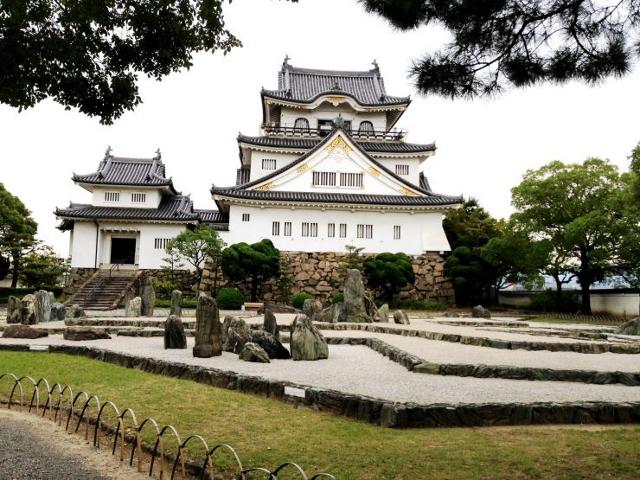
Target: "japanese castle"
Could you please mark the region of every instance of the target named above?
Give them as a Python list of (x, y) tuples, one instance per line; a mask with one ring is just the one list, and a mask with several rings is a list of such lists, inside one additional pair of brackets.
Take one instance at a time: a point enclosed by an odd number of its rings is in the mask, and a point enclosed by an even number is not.
[(73, 176), (73, 182), (93, 193), (92, 204), (73, 204), (54, 213), (62, 220), (60, 228), (71, 232), (70, 253), (74, 268), (98, 268), (116, 264), (146, 269), (162, 268), (166, 242), (183, 230), (202, 223), (213, 225), (227, 244), (242, 242), (252, 243), (268, 237), (279, 250), (294, 252), (345, 252), (345, 244), (363, 247), (365, 253), (396, 252), (418, 255), (428, 252), (441, 253), (450, 249), (442, 224), (443, 213), (462, 204), (462, 197), (433, 193), (422, 169), (423, 162), (435, 153), (435, 145), (405, 142), (405, 132), (394, 127), (410, 104), (410, 97), (388, 96), (378, 65), (367, 71), (337, 71), (300, 68), (290, 65), (287, 57), (278, 73), (278, 89), (260, 91), (263, 115), (259, 136), (239, 135), (237, 139), (240, 153), (235, 186), (212, 185), (211, 193), (218, 210), (197, 210), (189, 198), (176, 191), (159, 153), (148, 159), (120, 158), (108, 151), (95, 173)]

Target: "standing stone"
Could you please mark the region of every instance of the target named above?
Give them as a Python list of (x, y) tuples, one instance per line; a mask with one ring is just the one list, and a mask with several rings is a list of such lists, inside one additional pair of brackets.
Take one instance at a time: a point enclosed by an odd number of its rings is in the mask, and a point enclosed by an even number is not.
[(303, 304), (303, 314), (313, 321), (321, 321), (322, 305), (320, 301), (313, 299), (306, 299)]
[(129, 301), (125, 308), (125, 317), (140, 317), (142, 313), (142, 301), (141, 297), (135, 297)]
[(128, 314), (128, 310), (130, 302), (137, 296), (135, 291), (133, 287), (129, 287), (125, 292), (124, 297), (123, 295), (122, 305), (124, 306), (125, 312), (125, 316), (133, 316)]
[(637, 317), (619, 326), (615, 333), (621, 334), (628, 335), (640, 335), (640, 317)]
[(19, 298), (14, 296), (8, 296), (7, 315), (7, 323), (14, 324), (21, 323), (21, 302)]
[(378, 310), (378, 314), (379, 320), (377, 321), (384, 322), (388, 322), (389, 320), (389, 315), (390, 311), (389, 309), (389, 305), (385, 303)]
[(35, 323), (49, 322), (51, 319), (51, 309), (52, 303), (50, 293), (44, 290), (40, 290), (35, 293), (34, 309), (35, 317)]
[(369, 317), (375, 322), (379, 322), (380, 320), (378, 309), (376, 305), (372, 295), (369, 293), (365, 293), (364, 298), (363, 296), (364, 301), (365, 309)]
[(343, 311), (343, 302), (337, 302), (324, 309), (321, 313), (320, 318), (320, 322), (331, 323), (335, 323), (339, 321)]
[(153, 277), (149, 276), (146, 276), (143, 281), (141, 288), (140, 298), (142, 299), (142, 316), (151, 317), (153, 316), (154, 312), (156, 297), (155, 290), (153, 284)]
[(276, 337), (269, 332), (262, 330), (251, 330), (251, 342), (255, 343), (267, 352), (268, 357), (272, 359), (287, 359), (291, 358), (291, 354), (289, 352)]
[(252, 341), (251, 332), (244, 320), (238, 317), (230, 316), (226, 316), (222, 326), (222, 350), (227, 352), (236, 353), (240, 352), (245, 343)]
[(304, 315), (297, 315), (292, 324), (290, 346), (293, 360), (315, 360), (328, 358), (328, 346), (326, 341), (323, 336), (313, 324), (309, 318)]
[(64, 305), (60, 303), (53, 303), (51, 309), (51, 320), (54, 321), (60, 321), (65, 319), (66, 313), (66, 309)]
[(21, 323), (25, 325), (32, 325), (36, 323), (35, 308), (35, 296), (32, 294), (27, 294), (22, 298), (21, 303)]
[(471, 316), (474, 318), (481, 318), (490, 319), (491, 315), (490, 311), (485, 308), (481, 305), (476, 305), (478, 306), (473, 307)]
[(183, 324), (181, 318), (175, 315), (170, 315), (165, 322), (164, 329), (164, 349), (187, 349), (187, 342)]
[(194, 357), (207, 358), (214, 356), (220, 356), (222, 353), (222, 325), (219, 319), (219, 313), (215, 300), (206, 294), (201, 294), (198, 299), (196, 311), (195, 345), (193, 349), (193, 353)]
[(410, 323), (408, 316), (405, 311), (401, 310), (396, 310), (393, 315), (394, 321), (397, 324), (409, 325)]
[(170, 315), (174, 315), (179, 317), (181, 315), (182, 301), (183, 296), (181, 291), (176, 289), (171, 292)]
[(67, 308), (66, 314), (66, 318), (81, 318), (86, 316), (84, 310), (77, 304), (73, 304), (71, 307)]
[(280, 340), (279, 328), (277, 324), (276, 318), (273, 312), (269, 309), (265, 309), (263, 323), (263, 330), (270, 333), (278, 340)]
[(356, 269), (349, 269), (347, 272), (344, 287), (344, 299), (343, 308), (344, 314), (341, 319), (342, 321), (360, 323), (365, 322), (369, 323), (373, 320), (368, 314), (365, 305), (365, 289), (360, 271)]
[(251, 362), (266, 363), (270, 363), (269, 357), (263, 348), (255, 343), (251, 342), (247, 342), (243, 347), (239, 354), (240, 360)]

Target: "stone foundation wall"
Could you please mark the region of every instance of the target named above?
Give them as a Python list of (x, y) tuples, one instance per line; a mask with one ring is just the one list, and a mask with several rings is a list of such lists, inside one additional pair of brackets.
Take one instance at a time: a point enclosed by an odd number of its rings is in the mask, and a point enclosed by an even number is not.
[[(327, 299), (342, 289), (339, 278), (338, 269), (346, 254), (333, 252), (280, 252), (289, 257), (291, 274), (293, 282), (292, 289), (293, 294), (303, 291), (321, 299)], [(414, 284), (406, 287), (398, 294), (402, 300), (433, 300), (454, 304), (454, 294), (452, 284), (444, 275), (444, 259), (439, 253), (429, 252), (422, 255), (412, 257), (412, 263), (416, 278)], [(214, 276), (209, 263), (207, 262), (200, 287), (200, 291), (211, 292), (214, 286)], [(240, 289), (247, 297), (249, 290), (249, 282), (232, 283), (219, 271), (218, 276), (218, 288), (229, 286), (234, 286)], [(262, 298), (267, 301), (276, 299), (278, 295), (276, 280), (271, 278), (263, 287)]]
[(63, 293), (68, 296), (72, 295), (74, 293), (85, 283), (89, 280), (89, 278), (98, 270), (95, 268), (72, 268), (69, 276), (65, 283), (65, 285), (63, 289)]

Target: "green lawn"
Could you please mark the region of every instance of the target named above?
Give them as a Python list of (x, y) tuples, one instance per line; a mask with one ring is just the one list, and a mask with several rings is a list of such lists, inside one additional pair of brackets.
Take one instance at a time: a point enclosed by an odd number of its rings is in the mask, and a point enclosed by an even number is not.
[[(132, 407), (140, 420), (148, 415), (177, 427), (183, 438), (192, 433), (200, 433), (213, 445), (222, 441), (234, 445), (245, 465), (275, 466), (290, 460), (298, 462), (309, 472), (328, 471), (336, 474), (339, 479), (421, 479), (429, 480), (532, 479), (638, 479), (640, 470), (640, 428), (588, 428), (532, 427), (392, 430), (357, 422), (263, 398), (124, 368), (79, 357), (44, 353), (0, 352), (0, 373), (8, 372), (70, 383), (74, 388), (97, 394), (101, 400), (112, 400), (121, 408)], [(8, 392), (9, 384), (3, 382), (0, 387), (3, 397)]]

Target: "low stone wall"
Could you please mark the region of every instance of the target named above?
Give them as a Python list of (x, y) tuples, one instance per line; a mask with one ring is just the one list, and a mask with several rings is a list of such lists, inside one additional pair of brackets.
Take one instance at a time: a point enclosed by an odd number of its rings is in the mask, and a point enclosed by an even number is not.
[(72, 268), (69, 277), (66, 282), (63, 291), (63, 293), (68, 296), (72, 295), (87, 282), (90, 278), (97, 270), (96, 268)]
[[(340, 280), (338, 270), (346, 254), (333, 252), (280, 252), (289, 258), (293, 284), (292, 289), (293, 294), (303, 291), (322, 299), (327, 299), (341, 290)], [(401, 299), (412, 300), (433, 300), (453, 304), (455, 299), (453, 288), (450, 282), (444, 275), (444, 258), (436, 252), (429, 252), (422, 255), (412, 257), (412, 263), (416, 278), (414, 284), (406, 286), (399, 294)], [(211, 292), (214, 286), (214, 276), (211, 265), (207, 262), (200, 287), (200, 291)], [(263, 287), (262, 296), (264, 300), (269, 301), (276, 299), (278, 295), (276, 280), (271, 278)], [(219, 288), (232, 284), (221, 272), (218, 272), (217, 284)], [(232, 285), (248, 294), (250, 287), (247, 281)]]
[[(274, 380), (227, 371), (159, 360), (89, 347), (62, 345), (49, 346), (49, 352), (77, 355), (151, 373), (189, 380), (209, 385), (268, 397), (291, 403), (301, 403), (320, 410), (386, 427), (400, 428), (419, 427), (461, 427), (505, 425), (615, 423), (640, 423), (640, 402), (579, 402), (563, 403), (541, 402), (532, 403), (460, 404), (439, 404), (421, 405), (413, 403), (392, 402), (370, 397)], [(0, 350), (29, 351), (29, 345), (0, 345)], [(288, 396), (286, 387), (292, 387), (304, 391), (304, 398)]]

